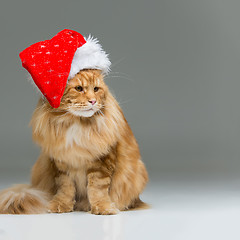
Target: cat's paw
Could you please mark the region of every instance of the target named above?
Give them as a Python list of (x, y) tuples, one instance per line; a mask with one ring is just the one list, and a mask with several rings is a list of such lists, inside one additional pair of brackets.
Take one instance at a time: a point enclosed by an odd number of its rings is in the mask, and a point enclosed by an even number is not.
[(94, 204), (96, 205), (91, 206), (91, 213), (97, 215), (114, 215), (120, 212), (119, 211), (115, 206), (114, 203), (110, 203), (106, 202), (107, 203), (101, 202), (103, 203)]
[(63, 213), (72, 212), (74, 207), (74, 203), (73, 202), (69, 203), (70, 202), (66, 203), (62, 202), (58, 200), (52, 199), (54, 200), (50, 201), (48, 208), (48, 212), (51, 213)]

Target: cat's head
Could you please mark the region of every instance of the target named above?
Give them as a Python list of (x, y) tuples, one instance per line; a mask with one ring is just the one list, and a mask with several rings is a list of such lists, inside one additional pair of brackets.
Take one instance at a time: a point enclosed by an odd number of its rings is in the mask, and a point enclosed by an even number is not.
[(82, 70), (73, 78), (69, 80), (67, 85), (58, 110), (66, 111), (76, 116), (85, 117), (92, 117), (94, 114), (103, 110), (107, 95), (108, 89), (104, 82), (103, 77), (100, 70)]

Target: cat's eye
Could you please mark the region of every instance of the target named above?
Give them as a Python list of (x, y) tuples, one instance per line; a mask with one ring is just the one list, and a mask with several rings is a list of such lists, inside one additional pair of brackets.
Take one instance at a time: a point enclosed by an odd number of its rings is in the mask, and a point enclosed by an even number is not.
[(94, 92), (97, 92), (99, 89), (99, 87), (94, 87)]
[(75, 89), (80, 92), (83, 91), (83, 87), (80, 86), (76, 86)]

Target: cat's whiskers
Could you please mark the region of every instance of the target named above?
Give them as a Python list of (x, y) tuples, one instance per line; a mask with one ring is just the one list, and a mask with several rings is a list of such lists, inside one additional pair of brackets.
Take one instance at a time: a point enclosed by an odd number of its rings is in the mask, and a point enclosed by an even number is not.
[(100, 110), (102, 109), (99, 109), (100, 114), (104, 117), (104, 113)]
[(113, 76), (109, 76), (105, 77), (105, 80), (113, 78), (120, 78), (128, 80), (132, 82), (134, 82), (134, 79), (128, 78), (130, 77), (116, 75), (111, 75)]
[(130, 102), (134, 99), (130, 99), (126, 100), (121, 102), (122, 101), (118, 101), (119, 105), (125, 104)]

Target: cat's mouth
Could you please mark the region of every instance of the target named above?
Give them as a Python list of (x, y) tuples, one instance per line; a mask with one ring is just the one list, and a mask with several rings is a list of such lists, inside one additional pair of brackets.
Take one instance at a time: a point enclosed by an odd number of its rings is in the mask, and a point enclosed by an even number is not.
[(73, 115), (83, 117), (89, 117), (93, 116), (96, 111), (92, 108), (88, 108), (90, 109), (80, 109), (76, 110), (74, 109), (70, 109), (69, 113), (70, 111)]
[(90, 109), (81, 109), (77, 111), (86, 112), (91, 112), (91, 111), (95, 112), (96, 111), (92, 108), (88, 108)]

